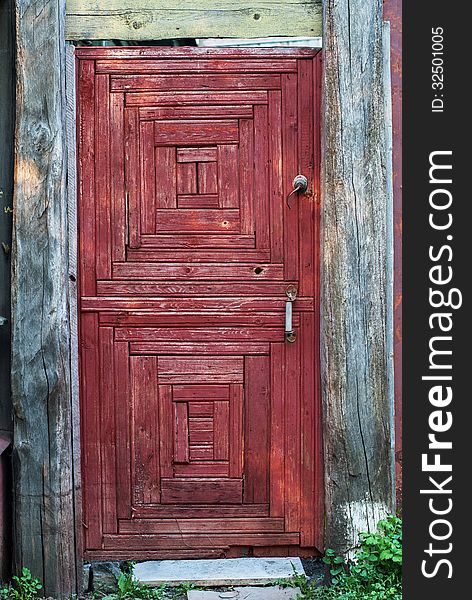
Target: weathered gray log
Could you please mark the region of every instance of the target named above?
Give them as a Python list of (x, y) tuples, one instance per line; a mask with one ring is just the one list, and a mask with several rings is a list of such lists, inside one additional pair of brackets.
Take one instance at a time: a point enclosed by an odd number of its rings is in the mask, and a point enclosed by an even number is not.
[(76, 591), (76, 566), (72, 462), (70, 358), (70, 329), (68, 315), (68, 277), (65, 124), (65, 51), (64, 32), (65, 0), (36, 2), (32, 0), (16, 0), (17, 88), (17, 115), (15, 149), (15, 181), (12, 266), (12, 393), (14, 413), (14, 491), (15, 495), (14, 536), (15, 568), (27, 567), (44, 582), (45, 595), (63, 598)]
[[(8, 460), (4, 454), (12, 437), (12, 413), (10, 387), (10, 273), (13, 173), (14, 96), (14, 13), (12, 0), (4, 0), (0, 5), (0, 462), (0, 494), (10, 494)], [(11, 576), (11, 523), (8, 517), (8, 498), (4, 501), (0, 500), (0, 581), (4, 581)]]
[(392, 497), (396, 506), (395, 444), (395, 381), (394, 358), (394, 289), (395, 267), (394, 236), (394, 202), (393, 179), (394, 175), (393, 164), (393, 117), (392, 112), (393, 106), (390, 52), (391, 43), (390, 22), (383, 21), (383, 72), (386, 146), (386, 272), (386, 303), (387, 307), (386, 316), (387, 383), (390, 412), (390, 440), (392, 456), (392, 478), (391, 482), (392, 488)]
[[(14, 97), (14, 31), (13, 4), (12, 0), (4, 0), (0, 5), (0, 316), (0, 434), (10, 436), (12, 431), (10, 383), (10, 272), (13, 174)], [(7, 322), (2, 324), (1, 317), (7, 318)]]
[(324, 68), (322, 188), (321, 337), (325, 469), (326, 545), (344, 553), (357, 544), (359, 531), (375, 529), (377, 521), (394, 508), (392, 488), (391, 410), (389, 396), (389, 360), (387, 346), (387, 193), (386, 170), (387, 165), (382, 44), (382, 0), (324, 0)]
[(67, 0), (66, 38), (70, 40), (93, 39), (110, 39), (143, 40), (175, 38), (204, 38), (208, 37), (229, 38), (249, 38), (269, 36), (321, 36), (321, 0), (179, 0), (110, 0), (99, 2), (95, 0)]

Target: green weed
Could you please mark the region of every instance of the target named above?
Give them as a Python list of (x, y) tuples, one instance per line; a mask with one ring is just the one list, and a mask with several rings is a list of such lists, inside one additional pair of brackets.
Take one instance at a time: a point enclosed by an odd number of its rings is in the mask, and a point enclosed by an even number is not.
[(327, 550), (323, 560), (329, 567), (331, 578), (331, 586), (321, 586), (308, 580), (305, 576), (296, 573), (292, 579), (278, 581), (279, 585), (300, 588), (299, 600), (402, 600), (402, 519), (392, 515), (378, 523), (377, 531), (373, 533), (363, 532), (359, 536), (360, 544), (353, 561), (347, 561), (332, 550)]
[(117, 583), (118, 589), (115, 593), (104, 596), (102, 600), (160, 600), (165, 598), (165, 590), (166, 586), (162, 586), (153, 588), (142, 584), (135, 578), (132, 569), (128, 572), (121, 572)]
[(12, 581), (12, 585), (3, 587), (0, 593), (0, 598), (6, 600), (33, 600), (37, 598), (39, 592), (42, 588), (42, 585), (39, 579), (33, 577), (29, 569), (24, 567), (20, 576), (13, 576)]

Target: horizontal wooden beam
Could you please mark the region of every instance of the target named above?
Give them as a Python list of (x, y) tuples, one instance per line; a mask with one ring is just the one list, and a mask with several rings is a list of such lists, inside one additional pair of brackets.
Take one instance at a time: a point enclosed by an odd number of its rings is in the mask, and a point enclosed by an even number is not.
[(98, 0), (67, 0), (66, 29), (66, 39), (71, 40), (96, 39), (120, 39), (133, 41), (178, 38), (247, 38), (275, 36), (321, 36), (322, 24), (322, 0), (251, 0), (181, 0), (177, 3), (171, 0), (109, 0), (105, 3)]

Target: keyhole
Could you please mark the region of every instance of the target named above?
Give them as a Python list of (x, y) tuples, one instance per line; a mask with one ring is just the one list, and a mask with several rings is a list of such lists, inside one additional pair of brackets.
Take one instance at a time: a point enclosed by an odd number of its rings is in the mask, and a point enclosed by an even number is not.
[(256, 267), (254, 270), (255, 274), (257, 274), (257, 275), (263, 272), (264, 269), (260, 267)]

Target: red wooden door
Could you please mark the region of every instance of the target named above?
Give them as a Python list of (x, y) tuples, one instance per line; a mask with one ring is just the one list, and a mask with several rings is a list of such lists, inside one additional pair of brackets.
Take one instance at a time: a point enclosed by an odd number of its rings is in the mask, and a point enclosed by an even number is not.
[[(77, 49), (78, 65), (80, 330), (82, 447), (85, 551), (87, 558), (163, 558), (312, 553), (319, 544), (322, 509), (318, 391), (318, 206), (319, 55), (308, 49), (249, 50), (82, 48)], [(284, 334), (286, 291), (290, 284), (298, 289), (292, 315), (297, 339), (288, 344)], [(308, 177), (308, 192), (285, 202), (297, 173)]]

